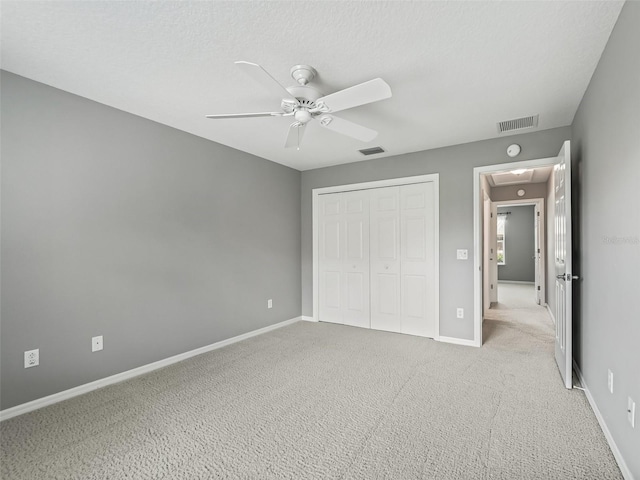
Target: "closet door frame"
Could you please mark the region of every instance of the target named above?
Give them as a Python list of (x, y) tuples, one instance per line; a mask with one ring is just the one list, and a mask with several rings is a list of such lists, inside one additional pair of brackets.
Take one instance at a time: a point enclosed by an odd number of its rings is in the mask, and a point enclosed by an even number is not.
[(434, 187), (434, 252), (434, 276), (436, 280), (434, 286), (434, 316), (435, 320), (434, 331), (434, 339), (439, 341), (439, 174), (431, 174), (351, 184), (312, 189), (312, 241), (313, 263), (312, 269), (313, 281), (312, 285), (313, 307), (313, 316), (310, 321), (319, 321), (319, 220), (320, 196), (324, 194), (345, 192), (394, 186), (399, 186), (432, 182)]

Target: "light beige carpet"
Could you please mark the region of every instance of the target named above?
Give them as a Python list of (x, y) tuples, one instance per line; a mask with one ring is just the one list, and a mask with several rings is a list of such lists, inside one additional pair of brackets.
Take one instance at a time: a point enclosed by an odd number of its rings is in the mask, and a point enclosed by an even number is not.
[(505, 318), (485, 321), (486, 344), (481, 349), (444, 344), (422, 338), (327, 324), (299, 323), (177, 364), (156, 372), (0, 423), (1, 441), (1, 473), (3, 479), (311, 479), (615, 479), (622, 477), (582, 391), (563, 389), (554, 363), (550, 324), (532, 321), (522, 324)]

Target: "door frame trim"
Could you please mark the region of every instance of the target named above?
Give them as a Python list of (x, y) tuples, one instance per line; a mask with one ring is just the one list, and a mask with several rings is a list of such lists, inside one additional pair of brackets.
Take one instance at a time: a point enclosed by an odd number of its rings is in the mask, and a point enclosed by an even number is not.
[(313, 321), (319, 321), (319, 282), (318, 278), (319, 270), (319, 219), (318, 212), (320, 195), (352, 191), (432, 182), (434, 186), (434, 222), (435, 226), (434, 239), (434, 253), (435, 259), (434, 266), (435, 270), (434, 275), (436, 280), (434, 284), (435, 312), (436, 323), (434, 327), (434, 339), (439, 340), (439, 284), (440, 280), (439, 265), (439, 173), (372, 181), (359, 183), (316, 188), (312, 189), (312, 250), (313, 254), (312, 275), (312, 285)]
[(481, 182), (481, 174), (492, 173), (519, 168), (533, 168), (554, 165), (558, 156), (544, 158), (481, 166), (473, 168), (473, 221), (474, 243), (474, 332), (473, 346), (482, 347), (482, 323), (483, 319), (482, 304), (482, 285), (483, 281), (482, 262), (483, 244), (482, 219), (483, 199), (481, 196), (482, 189)]
[[(498, 207), (521, 206), (537, 206), (540, 210), (541, 223), (540, 224), (540, 235), (544, 240), (540, 248), (541, 261), (538, 268), (541, 268), (542, 272), (540, 276), (541, 296), (542, 301), (540, 305), (542, 306), (546, 305), (546, 231), (546, 215), (545, 198), (541, 197), (534, 197), (536, 198), (499, 201), (493, 202)], [(534, 235), (538, 233), (534, 231)], [(519, 282), (523, 284), (527, 282)]]

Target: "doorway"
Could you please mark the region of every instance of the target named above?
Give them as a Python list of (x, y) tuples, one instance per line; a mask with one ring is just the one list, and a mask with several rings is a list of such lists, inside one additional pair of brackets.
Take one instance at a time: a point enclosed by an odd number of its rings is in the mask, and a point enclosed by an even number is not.
[[(484, 237), (492, 239), (495, 235), (496, 247), (495, 252), (497, 271), (494, 285), (497, 290), (497, 297), (495, 301), (499, 301), (501, 285), (510, 284), (519, 284), (531, 286), (531, 297), (535, 304), (542, 306), (546, 306), (546, 223), (545, 198), (540, 197), (531, 199), (513, 200), (507, 200), (492, 202), (496, 208), (495, 222), (491, 222), (485, 229), (495, 229), (495, 234), (492, 230)], [(491, 245), (485, 245), (484, 248), (491, 259)], [(491, 285), (484, 284), (482, 289), (491, 288)], [(545, 187), (548, 187), (548, 176), (545, 180)]]
[[(532, 172), (539, 169), (545, 169), (550, 179), (557, 157), (546, 158), (480, 167), (474, 168), (474, 269), (475, 273), (474, 282), (474, 344), (478, 347), (482, 345), (482, 329), (484, 314), (494, 305), (498, 303), (498, 244), (497, 231), (498, 205), (515, 205), (534, 204), (542, 219), (548, 212), (548, 185), (534, 186), (540, 182), (535, 179)], [(549, 274), (547, 255), (545, 249), (550, 231), (538, 230), (537, 237), (540, 249), (539, 266), (544, 262), (544, 267), (537, 270), (534, 286), (540, 286), (541, 304), (546, 306), (547, 298), (546, 278)], [(519, 175), (523, 170), (527, 172), (525, 178), (536, 183), (523, 187), (515, 180), (492, 186), (489, 180), (489, 174), (496, 177), (504, 176), (507, 180), (510, 172)], [(547, 215), (546, 224), (553, 223), (552, 216)], [(496, 195), (496, 185), (500, 188), (500, 195)], [(544, 222), (537, 226), (544, 228)]]
[[(572, 388), (572, 283), (579, 278), (572, 273), (572, 263), (571, 240), (572, 236), (571, 219), (572, 196), (571, 187), (571, 156), (570, 141), (565, 141), (556, 157), (474, 168), (474, 346), (482, 346), (483, 342), (484, 298), (483, 285), (486, 275), (486, 269), (497, 263), (497, 240), (490, 237), (485, 240), (484, 229), (484, 219), (487, 208), (487, 195), (492, 202), (508, 199), (499, 199), (492, 193), (485, 194), (489, 188), (486, 174), (512, 176), (518, 176), (528, 171), (532, 176), (538, 168), (550, 168), (545, 194), (541, 197), (546, 197), (547, 231), (542, 245), (546, 244), (546, 257), (540, 260), (545, 262), (546, 307), (549, 317), (555, 326), (554, 341), (555, 358), (561, 378), (566, 388)], [(492, 265), (484, 265), (484, 247), (488, 241), (493, 252)], [(523, 197), (527, 196), (524, 188), (518, 188), (517, 195)], [(496, 206), (492, 204), (490, 210), (492, 215)]]

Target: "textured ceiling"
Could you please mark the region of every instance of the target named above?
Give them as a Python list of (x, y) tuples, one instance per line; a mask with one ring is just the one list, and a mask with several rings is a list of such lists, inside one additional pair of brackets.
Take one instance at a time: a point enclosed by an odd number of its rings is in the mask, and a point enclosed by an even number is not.
[[(392, 155), (497, 137), (496, 122), (539, 113), (539, 130), (570, 124), (624, 2), (572, 1), (496, 2), (294, 1), (130, 2), (2, 1), (1, 67), (9, 71), (300, 170), (378, 157), (364, 157), (356, 150), (379, 145)], [(365, 143), (331, 132), (313, 122), (308, 126), (301, 149), (283, 149), (290, 119), (279, 117), (221, 120), (204, 119), (205, 114), (279, 110), (279, 99), (270, 96), (233, 64), (236, 59), (259, 63), (284, 85), (293, 85), (289, 67), (302, 63), (313, 65), (319, 73), (316, 84), (324, 95), (380, 76), (392, 87), (393, 98), (342, 112), (338, 116), (380, 131), (375, 141)]]

